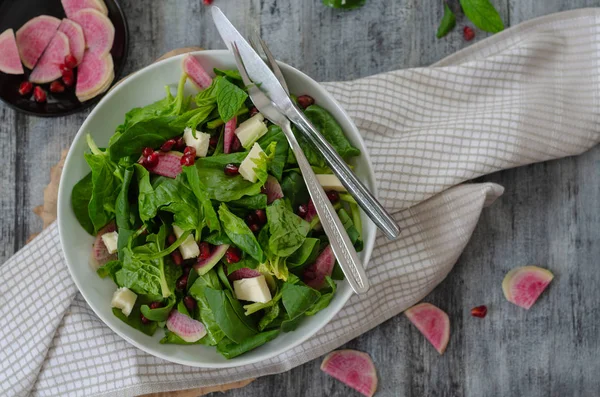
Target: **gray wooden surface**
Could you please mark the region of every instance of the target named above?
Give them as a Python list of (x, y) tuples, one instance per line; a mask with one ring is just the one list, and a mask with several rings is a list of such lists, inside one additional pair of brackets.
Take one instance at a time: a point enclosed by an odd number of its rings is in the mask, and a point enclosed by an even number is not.
[[(472, 239), (450, 276), (426, 299), (447, 311), (453, 324), (448, 351), (441, 357), (402, 315), (392, 319), (344, 346), (365, 351), (373, 357), (379, 373), (379, 396), (597, 396), (600, 385), (600, 275), (598, 271), (600, 215), (600, 151), (598, 147), (584, 155), (497, 173), (481, 179), (497, 182), (506, 187), (506, 194), (484, 213)], [(319, 0), (219, 0), (215, 1), (241, 29), (259, 28), (275, 55), (321, 81), (349, 79), (400, 68), (426, 66), (467, 45), (459, 28), (440, 41), (434, 36), (442, 11), (441, 0), (368, 0), (365, 8), (347, 13), (322, 7)], [(50, 166), (58, 161), (61, 149), (67, 148), (88, 112), (58, 119), (42, 119), (20, 115), (0, 103), (0, 264), (25, 244), (27, 237), (42, 227), (31, 208), (42, 203), (43, 187), (48, 183)], [(224, 48), (200, 0), (122, 0), (131, 32), (131, 47), (126, 72), (134, 72), (170, 49), (197, 44), (205, 48)], [(354, 395), (348, 388), (320, 372), (318, 359), (283, 374), (261, 378), (243, 389), (226, 393), (230, 396), (339, 396)], [(534, 263), (550, 268), (557, 275), (550, 288), (529, 312), (505, 302), (499, 285), (504, 275), (511, 267)], [(507, 26), (554, 12), (587, 6), (600, 6), (600, 0), (493, 0)], [(471, 318), (470, 307), (485, 304), (490, 308), (486, 319)], [(476, 41), (487, 36), (478, 30)], [(459, 18), (458, 27), (462, 28), (466, 22)]]

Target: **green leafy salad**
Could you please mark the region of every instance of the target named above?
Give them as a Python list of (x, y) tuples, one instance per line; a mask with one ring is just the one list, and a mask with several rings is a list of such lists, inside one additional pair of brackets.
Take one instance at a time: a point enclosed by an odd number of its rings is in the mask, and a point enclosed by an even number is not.
[[(111, 302), (115, 316), (145, 334), (152, 335), (160, 328), (162, 344), (201, 344), (213, 346), (226, 358), (233, 358), (268, 342), (280, 333), (293, 331), (306, 316), (311, 316), (328, 306), (336, 291), (336, 281), (343, 278), (319, 221), (293, 154), (281, 129), (269, 123), (252, 105), (237, 71), (215, 69), (204, 86), (184, 72), (174, 97), (168, 86), (162, 100), (128, 112), (105, 148), (99, 148), (88, 134), (89, 152), (84, 154), (91, 171), (73, 187), (72, 208), (81, 226), (96, 238), (91, 258), (99, 276), (115, 283), (116, 289)], [(357, 249), (362, 250), (361, 223), (358, 207), (320, 156), (301, 135), (297, 134), (300, 144)], [(306, 95), (293, 99), (345, 160), (361, 154), (348, 140), (336, 120), (310, 97)], [(187, 79), (201, 87), (195, 96), (184, 95)]]

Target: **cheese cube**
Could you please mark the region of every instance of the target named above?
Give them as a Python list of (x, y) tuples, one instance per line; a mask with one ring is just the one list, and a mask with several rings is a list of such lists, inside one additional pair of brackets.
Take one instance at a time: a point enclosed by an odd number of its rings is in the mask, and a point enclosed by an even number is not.
[(107, 249), (109, 253), (109, 254), (113, 254), (117, 252), (118, 246), (118, 233), (115, 231), (107, 233), (106, 233), (101, 236), (103, 242)]
[(333, 190), (342, 192), (346, 192), (346, 189), (336, 175), (330, 174), (316, 174), (317, 179), (320, 185), (322, 186), (324, 190)]
[(240, 175), (245, 179), (253, 183), (257, 181), (258, 178), (254, 169), (257, 165), (254, 161), (256, 159), (260, 159), (262, 154), (264, 154), (264, 152), (258, 143), (254, 143), (251, 150), (243, 161), (240, 165), (239, 170)]
[[(191, 233), (178, 248), (184, 260), (185, 259), (189, 259), (198, 257), (200, 253), (198, 245), (194, 239), (193, 235)], [(177, 238), (181, 237), (184, 232), (181, 228), (176, 225), (173, 225), (173, 230)]]
[(240, 141), (240, 142), (245, 149), (249, 148), (261, 137), (267, 133), (268, 129), (264, 121), (264, 116), (260, 113), (258, 113), (242, 123), (236, 128), (235, 133)]
[(259, 277), (247, 278), (233, 281), (233, 286), (236, 298), (240, 300), (255, 302), (265, 303), (271, 300), (271, 293), (266, 282), (264, 275), (260, 275)]
[(196, 157), (206, 157), (208, 151), (210, 138), (209, 134), (198, 131), (196, 131), (196, 138), (194, 137), (192, 129), (188, 127), (189, 128), (185, 128), (183, 137), (187, 147), (188, 146), (193, 147), (196, 151)]
[(134, 292), (125, 287), (116, 290), (113, 295), (111, 302), (111, 307), (117, 308), (121, 310), (125, 316), (129, 316), (134, 306), (137, 296)]

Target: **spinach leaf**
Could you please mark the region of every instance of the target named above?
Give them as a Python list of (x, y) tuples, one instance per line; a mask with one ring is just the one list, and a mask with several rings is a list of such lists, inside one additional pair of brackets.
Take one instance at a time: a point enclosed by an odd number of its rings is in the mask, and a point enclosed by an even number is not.
[(454, 14), (450, 8), (447, 3), (444, 2), (444, 14), (437, 31), (436, 37), (441, 38), (448, 34), (456, 25), (456, 19)]
[(119, 194), (118, 194), (115, 206), (116, 208), (116, 223), (118, 231), (118, 248), (119, 256), (122, 257), (122, 249), (127, 245), (130, 238), (135, 232), (130, 211), (129, 194), (129, 189), (134, 173), (133, 167), (128, 167), (123, 174), (123, 180)]
[(147, 305), (151, 300), (146, 297), (138, 295), (134, 306), (129, 316), (125, 316), (120, 309), (114, 308), (112, 310), (113, 314), (121, 320), (130, 326), (142, 332), (147, 335), (152, 336), (155, 332), (157, 327), (157, 323), (153, 321), (147, 324), (142, 323), (141, 318), (141, 314), (140, 307), (143, 305)]
[(212, 156), (201, 158), (197, 158), (195, 164), (200, 169), (209, 168), (213, 168), (218, 169), (222, 172), (225, 165), (232, 163), (236, 164), (240, 164), (247, 156), (248, 152), (236, 152), (238, 153), (220, 154), (216, 154)]
[(220, 232), (221, 228), (216, 212), (213, 207), (210, 199), (206, 191), (206, 187), (200, 179), (197, 167), (183, 167), (183, 172), (187, 179), (187, 181), (198, 201), (199, 205), (198, 207), (200, 212), (199, 218), (203, 218), (210, 231)]
[(322, 310), (327, 307), (330, 303), (335, 294), (336, 290), (336, 284), (329, 276), (325, 276), (328, 285), (327, 289), (321, 290), (321, 295), (317, 301), (305, 312), (305, 315), (311, 316)]
[(207, 338), (208, 334), (203, 338), (195, 342), (187, 342), (180, 337), (176, 334), (168, 330), (165, 330), (165, 336), (158, 342), (161, 344), (170, 344), (185, 345), (206, 344), (205, 339)]
[(461, 6), (466, 16), (479, 28), (487, 32), (496, 33), (504, 29), (504, 25), (499, 14), (489, 0), (460, 0)]
[(88, 134), (88, 143), (90, 141), (93, 153), (84, 153), (85, 160), (91, 168), (92, 178), (92, 193), (88, 208), (88, 214), (96, 233), (104, 226), (110, 222), (115, 216), (115, 202), (121, 187), (121, 181), (118, 176), (118, 172), (116, 164), (111, 161), (106, 153), (98, 150)]
[(312, 288), (306, 286), (284, 283), (282, 290), (282, 302), (290, 319), (293, 320), (307, 311), (320, 297), (320, 293)]
[(270, 331), (262, 332), (252, 336), (244, 340), (240, 343), (236, 343), (225, 337), (217, 346), (217, 351), (222, 354), (225, 358), (230, 359), (252, 350), (272, 340), (277, 337), (280, 331), (278, 330), (272, 330)]
[(305, 315), (301, 315), (293, 319), (286, 315), (281, 323), (281, 330), (284, 332), (290, 332), (296, 330), (299, 325), (303, 319)]
[(361, 237), (361, 233), (356, 228), (353, 221), (348, 214), (344, 208), (340, 208), (338, 211), (338, 215), (352, 243), (355, 247), (358, 252), (362, 251), (363, 247), (363, 242)]
[(317, 257), (319, 252), (320, 240), (315, 238), (306, 238), (301, 246), (288, 257), (286, 262), (289, 269), (302, 266), (305, 264), (313, 262)]
[(233, 244), (233, 243), (226, 234), (222, 231), (220, 233), (214, 232), (203, 238), (203, 241), (207, 242), (213, 245)]
[(208, 104), (203, 106), (189, 110), (175, 118), (170, 122), (170, 127), (181, 132), (187, 127), (191, 128), (195, 138), (195, 132), (198, 126), (208, 119), (212, 112), (215, 108), (215, 104)]
[(213, 69), (215, 75), (220, 76), (228, 77), (234, 80), (237, 80), (242, 81), (242, 78), (238, 70), (223, 70), (216, 68)]
[(141, 313), (148, 319), (152, 321), (156, 321), (160, 322), (162, 321), (166, 321), (168, 317), (176, 302), (176, 297), (172, 294), (168, 299), (165, 306), (156, 309), (152, 309), (146, 304), (141, 305)]
[(299, 205), (308, 203), (310, 197), (302, 176), (299, 172), (286, 172), (286, 173), (281, 184), (281, 187), (285, 198), (289, 200), (292, 207), (293, 208), (297, 209)]
[(94, 225), (88, 213), (88, 208), (92, 195), (93, 187), (91, 171), (74, 186), (71, 195), (71, 205), (76, 218), (80, 224), (89, 234), (94, 235), (95, 230)]
[(279, 199), (272, 203), (266, 210), (269, 228), (271, 235), (269, 239), (269, 251), (273, 254), (279, 256), (286, 257), (290, 255), (302, 245), (310, 229), (310, 224), (289, 210), (285, 204), (284, 200)]
[(244, 91), (224, 78), (217, 78), (218, 82), (216, 88), (217, 103), (219, 114), (224, 123), (232, 119), (243, 105), (248, 96)]
[(354, 147), (348, 140), (344, 134), (341, 127), (330, 113), (323, 108), (317, 105), (311, 105), (305, 110), (305, 114), (326, 139), (334, 148), (340, 156), (346, 159), (351, 157), (360, 155), (360, 150)]
[(116, 272), (121, 269), (122, 265), (121, 261), (117, 260), (113, 260), (106, 263), (102, 266), (97, 269), (97, 274), (102, 278), (110, 277), (116, 284)]
[(215, 316), (209, 305), (203, 289), (206, 287), (216, 290), (221, 290), (222, 288), (217, 275), (214, 269), (212, 269), (204, 275), (198, 277), (192, 286), (188, 289), (188, 294), (192, 296), (198, 303), (199, 319), (204, 325), (207, 331), (207, 335), (203, 339), (206, 344), (211, 345), (216, 345), (225, 335), (219, 326), (215, 319)]
[(219, 208), (219, 216), (223, 224), (224, 231), (232, 242), (242, 250), (259, 262), (263, 262), (264, 253), (254, 235), (245, 222), (240, 218), (230, 212), (226, 205), (222, 203)]
[(236, 208), (240, 208), (253, 210), (260, 209), (265, 209), (267, 206), (267, 195), (263, 194), (258, 194), (253, 196), (246, 196), (241, 198), (237, 200), (231, 201), (228, 204), (229, 207)]
[(323, 4), (330, 7), (349, 10), (361, 7), (366, 3), (366, 0), (323, 0)]
[(227, 277), (227, 274), (225, 274), (224, 264), (220, 264), (217, 268), (217, 274), (219, 279), (220, 279), (223, 286), (232, 293), (234, 292), (232, 286)]
[(262, 331), (271, 325), (275, 319), (279, 316), (281, 311), (279, 302), (278, 304), (273, 305), (265, 310), (265, 314), (263, 316), (259, 321), (258, 326), (259, 331)]
[[(216, 290), (208, 287), (204, 287), (204, 292), (209, 306), (215, 318), (216, 322), (227, 337), (236, 343), (241, 343), (245, 340), (251, 337), (257, 333), (256, 329), (240, 318), (239, 313), (244, 317), (243, 310), (239, 302), (232, 297), (230, 291)], [(237, 311), (233, 306), (238, 305)]]
[(289, 149), (289, 144), (283, 132), (279, 126), (271, 125), (268, 129), (267, 133), (257, 141), (263, 150), (266, 150), (272, 142), (276, 142), (275, 153), (269, 169), (271, 174), (279, 181), (281, 181), (284, 167), (285, 167), (287, 161)]

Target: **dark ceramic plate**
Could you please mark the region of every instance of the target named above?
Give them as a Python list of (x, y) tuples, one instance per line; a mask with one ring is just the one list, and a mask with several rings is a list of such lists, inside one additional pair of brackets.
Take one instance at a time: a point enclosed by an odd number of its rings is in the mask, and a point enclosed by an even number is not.
[[(48, 91), (49, 84), (41, 85), (48, 93), (48, 103), (38, 104), (30, 97), (23, 97), (18, 94), (19, 84), (27, 79), (31, 70), (25, 69), (25, 75), (9, 75), (0, 72), (0, 99), (16, 110), (25, 113), (43, 117), (53, 117), (71, 114), (82, 110), (98, 102), (102, 95), (81, 103), (75, 95), (75, 87), (69, 88), (60, 94), (53, 94)], [(60, 0), (0, 0), (0, 33), (9, 28), (13, 28), (15, 32), (30, 19), (40, 15), (49, 15), (61, 19), (66, 17)], [(113, 59), (115, 71), (115, 78), (113, 83), (119, 79), (125, 65), (128, 48), (128, 30), (125, 16), (116, 0), (104, 0), (109, 12), (108, 16), (115, 27), (115, 38), (111, 52)]]

